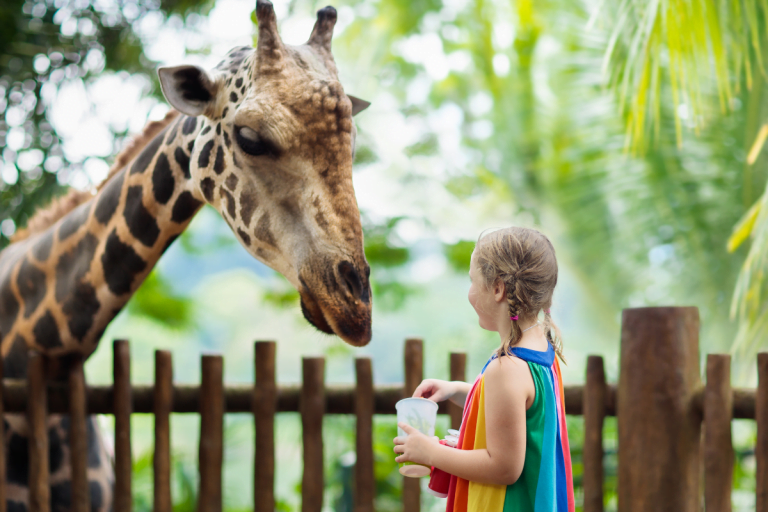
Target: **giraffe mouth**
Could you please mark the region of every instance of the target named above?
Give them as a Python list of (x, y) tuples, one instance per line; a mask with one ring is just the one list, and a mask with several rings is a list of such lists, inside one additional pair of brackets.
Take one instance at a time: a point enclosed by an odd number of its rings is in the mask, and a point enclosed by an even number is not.
[(333, 300), (319, 301), (310, 291), (306, 283), (301, 279), (302, 287), (300, 291), (301, 302), (301, 308), (303, 315), (308, 322), (322, 332), (339, 336), (345, 342), (353, 346), (360, 347), (367, 345), (371, 339), (371, 311), (370, 304), (352, 305), (342, 301)]

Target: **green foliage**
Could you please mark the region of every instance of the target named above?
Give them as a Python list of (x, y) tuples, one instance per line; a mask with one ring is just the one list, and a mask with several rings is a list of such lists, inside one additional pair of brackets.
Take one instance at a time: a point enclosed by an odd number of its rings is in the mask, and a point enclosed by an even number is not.
[(191, 314), (193, 304), (192, 300), (186, 297), (174, 294), (172, 287), (157, 270), (153, 270), (147, 277), (142, 285), (132, 297), (127, 306), (132, 314), (145, 316), (172, 327), (183, 328), (192, 326), (194, 321)]
[(471, 256), (476, 243), (475, 241), (462, 240), (454, 244), (444, 244), (444, 253), (450, 265), (456, 272), (463, 273), (468, 273), (470, 264)]
[[(146, 15), (160, 11), (165, 16), (172, 14), (184, 15), (193, 11), (203, 12), (213, 4), (210, 0), (174, 0), (157, 2), (138, 0), (120, 8), (117, 4), (89, 1), (7, 0), (0, 7), (0, 109), (6, 113), (0, 124), (0, 143), (5, 180), (0, 180), (0, 220), (12, 220), (15, 227), (22, 227), (37, 208), (65, 191), (63, 175), (82, 168), (83, 162), (69, 161), (60, 136), (50, 119), (50, 100), (62, 86), (80, 82), (89, 83), (104, 72), (127, 71), (133, 73), (144, 73), (153, 85), (150, 93), (158, 97), (159, 91), (152, 69), (156, 64), (147, 58), (134, 27)], [(119, 147), (126, 133), (113, 130), (115, 147)], [(16, 167), (22, 154), (31, 167), (22, 169)], [(0, 250), (9, 243), (7, 234), (0, 233)]]

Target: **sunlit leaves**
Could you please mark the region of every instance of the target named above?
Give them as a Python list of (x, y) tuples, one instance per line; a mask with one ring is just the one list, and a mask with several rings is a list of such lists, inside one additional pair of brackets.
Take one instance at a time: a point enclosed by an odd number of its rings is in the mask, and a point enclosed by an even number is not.
[[(619, 98), (619, 105), (626, 118), (627, 146), (634, 151), (644, 152), (651, 139), (658, 141), (662, 85), (667, 79), (671, 87), (673, 102), (672, 114), (675, 120), (677, 146), (682, 147), (684, 122), (697, 131), (711, 116), (711, 107), (704, 91), (710, 83), (716, 88), (720, 111), (724, 112), (733, 104), (733, 78), (745, 74), (747, 88), (751, 87), (755, 72), (763, 74), (763, 59), (760, 40), (761, 32), (759, 15), (768, 16), (768, 6), (762, 0), (718, 0), (713, 2), (705, 0), (622, 0), (614, 17), (614, 29), (607, 49), (605, 67), (610, 76), (610, 83)], [(758, 69), (754, 71), (750, 56), (754, 53)], [(608, 10), (611, 6), (604, 2), (603, 9)]]
[(172, 327), (181, 328), (193, 327), (194, 323), (191, 313), (193, 304), (191, 299), (175, 294), (171, 286), (157, 271), (153, 271), (147, 277), (142, 285), (132, 297), (128, 307), (132, 314), (148, 317)]
[(450, 265), (456, 272), (463, 273), (468, 273), (472, 253), (476, 243), (473, 241), (462, 240), (454, 244), (444, 244), (444, 253)]

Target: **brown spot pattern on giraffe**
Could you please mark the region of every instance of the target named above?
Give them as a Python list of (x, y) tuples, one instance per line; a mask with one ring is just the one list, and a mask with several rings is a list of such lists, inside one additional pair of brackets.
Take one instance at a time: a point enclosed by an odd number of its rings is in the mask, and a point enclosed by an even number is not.
[(230, 219), (236, 219), (236, 205), (235, 200), (231, 193), (224, 188), (225, 187), (220, 187), (219, 190), (221, 196), (226, 202), (226, 208), (229, 215)]
[(125, 171), (121, 171), (104, 187), (99, 196), (94, 213), (95, 217), (101, 224), (105, 225), (110, 221), (116, 210), (119, 203), (125, 176)]
[(254, 234), (257, 239), (274, 247), (276, 247), (276, 241), (270, 229), (270, 218), (268, 213), (264, 213), (258, 221), (254, 231)]
[(146, 263), (135, 251), (131, 246), (121, 241), (115, 229), (108, 237), (101, 259), (103, 270), (105, 280), (111, 292), (118, 296), (122, 295), (131, 291), (132, 285), (136, 275), (143, 271), (146, 267)]
[(233, 191), (235, 190), (238, 183), (239, 179), (236, 174), (232, 173), (226, 178), (225, 183), (226, 187), (230, 190)]
[(20, 267), (17, 278), (17, 285), (20, 295), (25, 298), (24, 303), (24, 317), (29, 318), (34, 312), (42, 301), (45, 295), (47, 290), (45, 273), (30, 262), (28, 258), (24, 258)]
[(33, 329), (33, 333), (35, 337), (35, 341), (37, 345), (46, 349), (56, 348), (62, 346), (59, 329), (54, 317), (49, 310), (46, 310), (45, 314), (38, 320)]
[(148, 247), (152, 247), (157, 239), (159, 232), (159, 228), (156, 220), (143, 204), (143, 190), (141, 186), (133, 186), (128, 189), (124, 209), (124, 217), (127, 225), (132, 235), (143, 244)]
[(240, 195), (240, 216), (246, 228), (249, 227), (254, 212), (258, 205), (257, 196), (255, 190), (249, 185), (243, 187), (243, 189)]

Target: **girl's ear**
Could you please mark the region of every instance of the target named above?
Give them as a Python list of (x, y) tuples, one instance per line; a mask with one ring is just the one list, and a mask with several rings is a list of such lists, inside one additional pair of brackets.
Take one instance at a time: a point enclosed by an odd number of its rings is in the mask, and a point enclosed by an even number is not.
[(494, 297), (496, 302), (506, 301), (506, 287), (504, 281), (501, 279), (497, 279), (494, 285)]

